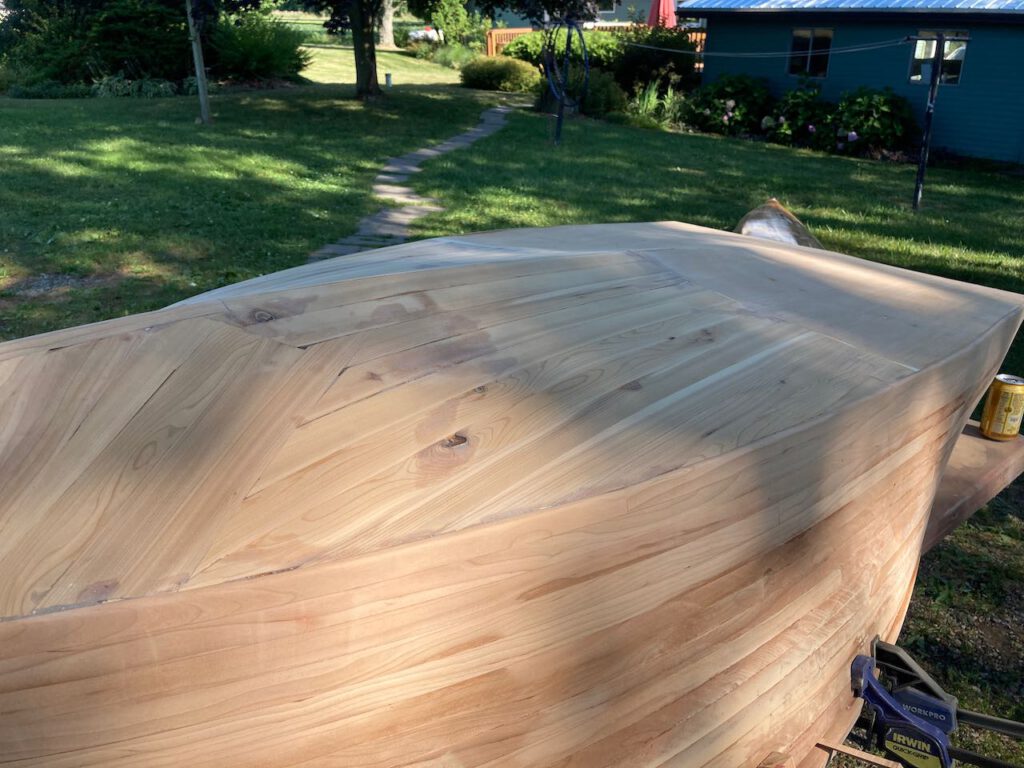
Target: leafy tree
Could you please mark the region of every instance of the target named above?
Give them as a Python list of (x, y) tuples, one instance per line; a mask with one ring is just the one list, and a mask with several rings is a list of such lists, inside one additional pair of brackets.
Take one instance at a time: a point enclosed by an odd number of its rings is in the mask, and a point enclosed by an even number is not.
[(597, 5), (595, 0), (478, 0), (474, 5), (484, 14), (490, 16), (501, 10), (508, 10), (527, 19), (533, 24), (539, 26), (545, 24), (548, 20), (571, 19), (578, 21), (591, 21), (597, 19)]
[[(386, 0), (305, 0), (304, 7), (308, 10), (329, 14), (329, 18), (324, 26), (330, 32), (352, 31), (356, 73), (356, 93), (359, 98), (377, 95), (381, 92), (377, 76), (375, 38), (383, 14)], [(529, 19), (532, 23), (541, 24), (547, 19), (572, 18), (582, 21), (597, 19), (597, 10), (595, 0), (478, 0), (474, 4), (478, 10), (488, 16), (492, 16), (499, 10), (510, 10)], [(442, 5), (451, 0), (408, 0), (408, 8), (413, 14), (422, 18), (432, 18)]]
[[(189, 75), (188, 38), (184, 0), (0, 0), (9, 12), (0, 22), (0, 43), (13, 64), (31, 81), (53, 80), (66, 83), (82, 83), (106, 76), (121, 74), (133, 80), (146, 77), (177, 80)], [(212, 21), (221, 13), (251, 8), (258, 4), (252, 0), (195, 0), (200, 29), (206, 34), (213, 29)]]
[(324, 25), (328, 32), (338, 33), (344, 31), (352, 31), (356, 74), (356, 89), (357, 97), (362, 98), (377, 95), (381, 92), (377, 76), (375, 39), (377, 27), (383, 14), (385, 0), (309, 0), (306, 4), (307, 9), (329, 14), (328, 20)]

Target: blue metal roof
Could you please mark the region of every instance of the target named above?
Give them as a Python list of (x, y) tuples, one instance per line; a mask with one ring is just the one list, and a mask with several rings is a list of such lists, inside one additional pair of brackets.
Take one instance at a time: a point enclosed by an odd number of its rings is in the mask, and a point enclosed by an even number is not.
[(989, 14), (1024, 13), (1024, 0), (684, 0), (676, 5), (679, 12), (716, 11), (794, 11), (935, 12), (973, 13)]

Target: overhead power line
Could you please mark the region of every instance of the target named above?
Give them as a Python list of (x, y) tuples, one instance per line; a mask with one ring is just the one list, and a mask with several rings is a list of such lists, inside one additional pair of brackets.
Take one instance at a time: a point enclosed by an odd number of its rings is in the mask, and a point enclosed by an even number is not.
[(624, 44), (634, 47), (684, 55), (689, 55), (704, 58), (716, 57), (747, 58), (755, 59), (762, 58), (788, 58), (794, 55), (830, 55), (856, 53), (876, 50), (908, 44), (912, 41), (908, 38), (896, 39), (843, 47), (834, 47), (827, 50), (800, 52), (796, 54), (792, 51), (778, 52), (725, 52), (689, 51), (629, 42)]

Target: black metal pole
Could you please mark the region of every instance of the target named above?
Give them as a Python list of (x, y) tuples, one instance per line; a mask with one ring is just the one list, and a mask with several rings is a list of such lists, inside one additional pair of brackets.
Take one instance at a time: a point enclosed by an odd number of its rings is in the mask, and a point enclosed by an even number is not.
[[(567, 34), (566, 39), (565, 52), (561, 74), (562, 78), (556, 122), (555, 137), (554, 142), (556, 146), (560, 145), (564, 116), (566, 96), (566, 92), (569, 86), (569, 72), (573, 26), (567, 22)], [(553, 54), (558, 55), (556, 50)], [(551, 39), (555, 39), (553, 35)]]
[(942, 69), (945, 43), (945, 36), (940, 32), (935, 39), (936, 48), (933, 58), (929, 90), (924, 119), (924, 127), (913, 200), (913, 210), (919, 210), (923, 191), (923, 187), (931, 140), (933, 118)]

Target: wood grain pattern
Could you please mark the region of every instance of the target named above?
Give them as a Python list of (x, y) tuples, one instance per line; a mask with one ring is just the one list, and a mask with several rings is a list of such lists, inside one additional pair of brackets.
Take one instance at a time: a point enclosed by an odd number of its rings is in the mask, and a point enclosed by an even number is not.
[(936, 488), (957, 436), (1018, 328), (1022, 298), (813, 251), (665, 222), (498, 233), (412, 244), (301, 268), (204, 295), (162, 313), (0, 346), (0, 616), (0, 764), (23, 766), (581, 766), (755, 766), (774, 750), (802, 767), (822, 764), (818, 741), (841, 739), (857, 714), (847, 680), (850, 660), (878, 634), (893, 640), (902, 622)]

